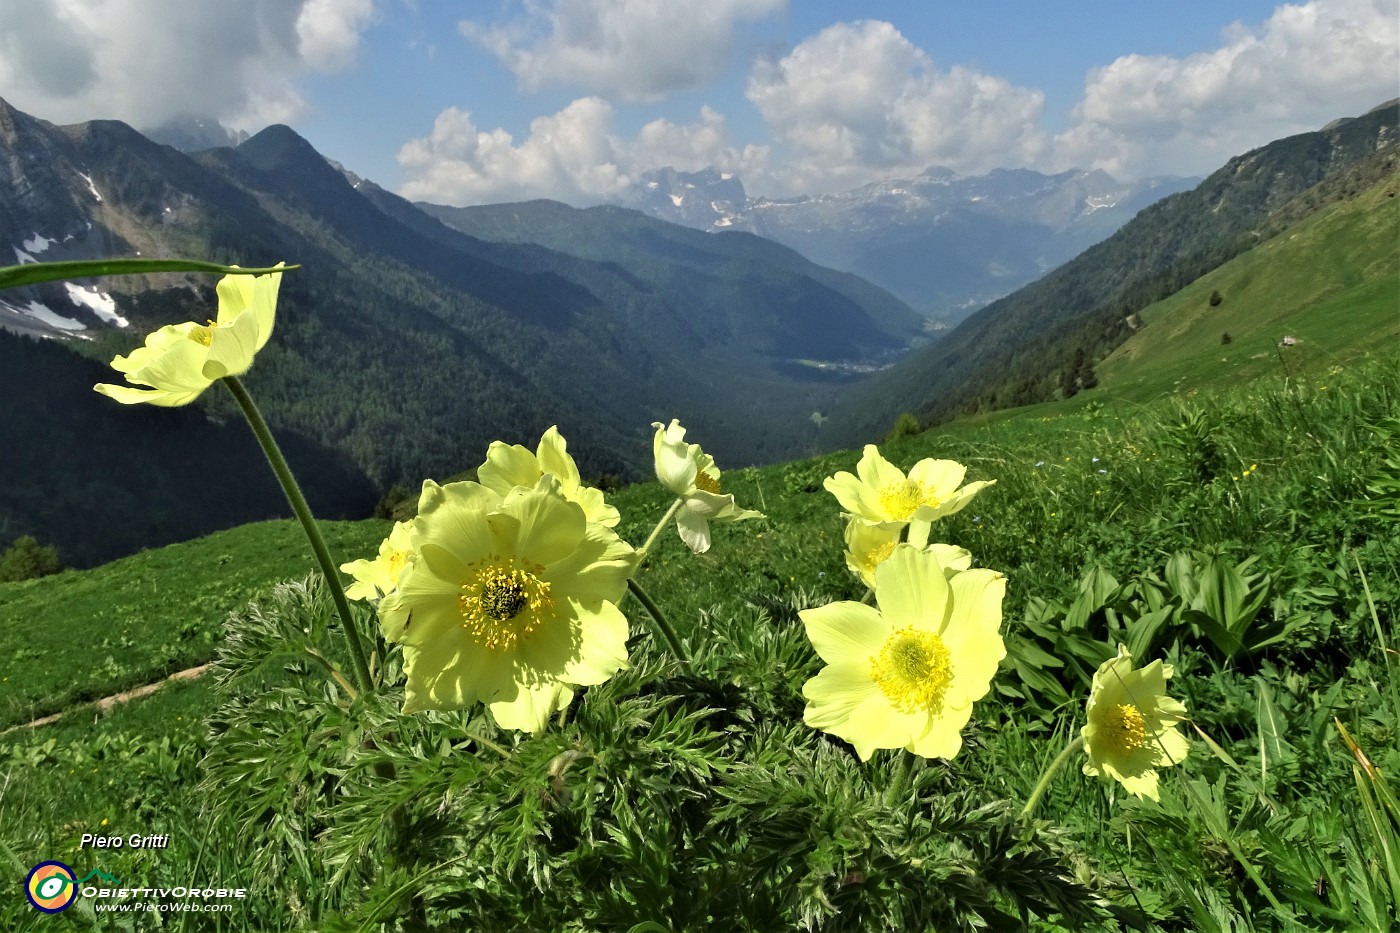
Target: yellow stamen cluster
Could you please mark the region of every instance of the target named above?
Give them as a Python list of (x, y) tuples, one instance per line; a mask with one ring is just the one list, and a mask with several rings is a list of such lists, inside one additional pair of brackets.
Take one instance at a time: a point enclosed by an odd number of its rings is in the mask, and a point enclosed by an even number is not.
[(1105, 741), (1121, 754), (1133, 752), (1147, 746), (1148, 738), (1144, 718), (1136, 706), (1129, 704), (1119, 704), (1108, 714), (1103, 730)]
[(538, 628), (553, 604), (550, 594), (550, 584), (535, 576), (544, 568), (519, 569), (513, 561), (494, 558), (460, 587), (458, 606), (465, 628), (482, 646), (492, 649), (511, 650)]
[(700, 490), (713, 494), (720, 494), (720, 481), (702, 470), (698, 470), (695, 479), (695, 487)]
[(891, 518), (902, 521), (908, 519), (916, 510), (925, 505), (937, 507), (940, 501), (930, 488), (918, 481), (911, 479), (906, 479), (901, 481), (888, 484), (880, 488), (879, 495), (881, 506)]
[(878, 655), (871, 658), (872, 678), (894, 707), (905, 713), (939, 709), (952, 677), (949, 651), (940, 636), (932, 632), (915, 630), (912, 626), (895, 631), (886, 641)]
[(867, 564), (872, 570), (891, 556), (896, 546), (899, 542), (896, 540), (891, 540), (870, 550), (867, 555)]

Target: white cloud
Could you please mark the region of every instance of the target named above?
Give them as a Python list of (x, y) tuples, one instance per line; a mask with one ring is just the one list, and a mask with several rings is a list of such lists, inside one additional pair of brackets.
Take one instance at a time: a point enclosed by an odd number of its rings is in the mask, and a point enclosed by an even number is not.
[(1224, 32), (1220, 48), (1184, 57), (1128, 55), (1088, 74), (1084, 98), (1074, 111), (1072, 126), (1053, 143), (1057, 164), (1099, 167), (1126, 177), (1163, 173), (1188, 174), (1210, 172), (1231, 157), (1284, 136), (1317, 129), (1337, 117), (1356, 115), (1396, 95), (1400, 60), (1400, 6), (1393, 0), (1315, 0), (1299, 5), (1281, 5), (1257, 31), (1237, 23)]
[(782, 59), (757, 63), (750, 76), (746, 96), (758, 109), (791, 161), (786, 186), (799, 192), (862, 184), (882, 177), (917, 172), (937, 163), (961, 172), (981, 172), (995, 167), (1027, 165), (1039, 155), (1045, 139), (1038, 125), (1044, 109), (1044, 94), (961, 65), (944, 71), (887, 22), (836, 23), (798, 45)]
[(294, 120), (306, 110), (296, 82), (308, 71), (332, 72), (353, 63), (361, 32), (372, 20), (373, 0), (248, 0), (236, 4), (220, 0), (0, 0), (0, 88), (11, 105), (57, 123), (114, 117), (145, 128), (182, 114), (208, 115), (240, 128), (258, 129), (267, 122)]
[(767, 151), (760, 147), (732, 147), (723, 116), (705, 107), (697, 123), (675, 124), (665, 120), (651, 121), (631, 139), (616, 135), (614, 106), (599, 97), (577, 98), (560, 112), (532, 120), (529, 135), (518, 144), (505, 129), (480, 130), (466, 111), (452, 107), (438, 114), (431, 135), (408, 141), (396, 156), (406, 179), (399, 192), (408, 198), (460, 205), (552, 198), (577, 205), (597, 204), (626, 194), (642, 171), (666, 165), (689, 171), (711, 166), (733, 171), (761, 172)]
[(672, 90), (701, 86), (722, 74), (730, 59), (738, 23), (762, 18), (785, 10), (787, 0), (709, 0), (702, 4), (685, 4), (669, 0), (525, 0), (525, 16), (490, 26), (471, 20), (461, 22), (462, 34), (499, 58), (527, 90), (557, 84), (583, 88), (590, 93), (628, 101), (655, 100)]
[(360, 35), (373, 20), (375, 12), (372, 0), (306, 0), (296, 21), (299, 53), (306, 64), (317, 71), (330, 72), (342, 70), (353, 64), (358, 47)]

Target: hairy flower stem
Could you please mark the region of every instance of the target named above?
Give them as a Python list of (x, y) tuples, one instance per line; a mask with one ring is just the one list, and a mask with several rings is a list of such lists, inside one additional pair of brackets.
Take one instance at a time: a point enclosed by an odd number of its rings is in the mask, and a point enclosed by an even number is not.
[(229, 376), (222, 379), (240, 406), (310, 543), (343, 624), (345, 635), (355, 667), (357, 685), (361, 694), (372, 692), (373, 683), (362, 638), (353, 618), (338, 571), (302, 493), (281, 451), (254, 401), (236, 376)]
[(898, 751), (899, 759), (894, 772), (882, 798), (883, 803), (886, 808), (893, 807), (899, 802), (899, 798), (903, 793), (912, 769), (914, 755), (906, 750)]
[(682, 499), (678, 497), (657, 524), (644, 543), (637, 551), (638, 557), (638, 567), (644, 561), (654, 543), (665, 528), (675, 516), (684, 503)]
[(1021, 813), (1022, 819), (1029, 818), (1057, 772), (1075, 751), (1082, 747), (1083, 739), (1082, 735), (1075, 738), (1051, 763), (1041, 777)]
[(680, 662), (686, 673), (693, 673), (690, 660), (676, 633), (667, 620), (661, 610), (637, 582), (630, 578), (627, 582), (629, 592), (633, 594), (653, 618), (657, 628), (667, 642), (672, 652)]

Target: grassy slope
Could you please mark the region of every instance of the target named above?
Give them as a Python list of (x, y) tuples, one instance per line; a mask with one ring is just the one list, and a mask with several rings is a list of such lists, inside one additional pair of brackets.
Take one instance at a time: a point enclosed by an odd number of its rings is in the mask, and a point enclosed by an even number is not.
[[(1326, 208), (1141, 312), (1144, 326), (1100, 365), (1098, 372), (1106, 394), (1142, 402), (1173, 389), (1210, 385), (1235, 385), (1286, 368), (1291, 375), (1342, 364), (1382, 347), (1395, 347), (1400, 336), (1400, 172), (1355, 199)], [(1297, 337), (1299, 344), (1280, 353), (1277, 344), (1286, 335)], [(1224, 297), (1220, 305), (1212, 309), (1208, 299), (1214, 290)], [(1229, 332), (1233, 342), (1222, 345), (1222, 334)]]
[[(75, 702), (97, 698), (157, 679), (168, 673), (209, 660), (224, 617), (277, 582), (309, 573), (315, 566), (299, 525), (288, 519), (251, 524), (171, 546), (145, 551), (91, 570), (69, 571), (43, 579), (0, 584), (0, 728), (42, 716)], [(387, 521), (322, 522), (331, 552), (348, 560), (373, 550), (387, 530)]]

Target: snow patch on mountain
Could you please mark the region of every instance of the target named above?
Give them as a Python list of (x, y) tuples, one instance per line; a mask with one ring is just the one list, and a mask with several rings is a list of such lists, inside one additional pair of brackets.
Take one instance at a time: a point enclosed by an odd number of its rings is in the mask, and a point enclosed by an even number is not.
[(99, 203), (104, 201), (90, 176), (77, 171), (78, 176), (84, 180), (87, 184), (90, 192)]
[(64, 283), (70, 299), (75, 304), (91, 311), (101, 319), (120, 328), (129, 327), (129, 321), (116, 312), (116, 301), (109, 295), (98, 291), (96, 287), (88, 288), (70, 282)]
[(32, 238), (22, 241), (22, 245), (25, 251), (31, 254), (40, 253), (44, 252), (49, 246), (60, 241), (52, 238), (47, 238), (36, 232)]
[[(0, 300), (0, 310), (11, 315), (20, 315), (46, 326), (53, 331), (75, 333), (87, 329), (80, 321), (57, 314), (45, 305), (35, 300), (31, 300), (25, 305), (16, 305)], [(23, 332), (38, 333), (43, 336), (45, 328), (32, 327), (25, 329), (16, 328)], [(47, 334), (52, 337), (59, 334)]]

